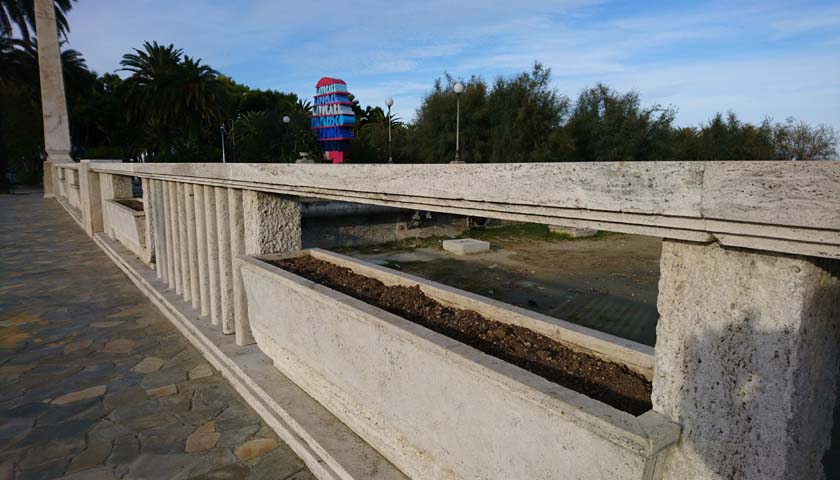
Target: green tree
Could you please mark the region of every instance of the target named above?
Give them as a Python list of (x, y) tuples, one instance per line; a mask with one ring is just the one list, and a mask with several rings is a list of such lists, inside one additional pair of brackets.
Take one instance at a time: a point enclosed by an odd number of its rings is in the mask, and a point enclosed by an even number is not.
[(131, 76), (123, 83), (132, 123), (136, 124), (142, 132), (145, 153), (153, 159), (167, 161), (207, 161), (210, 156), (217, 158), (210, 137), (222, 120), (221, 102), (222, 86), (217, 78), (218, 72), (197, 60), (185, 55), (173, 45), (164, 46), (154, 42), (145, 42), (142, 49), (135, 49), (133, 53), (124, 55), (121, 63), (123, 71), (131, 72)]
[(666, 160), (671, 159), (670, 141), (672, 134), (672, 125), (676, 112), (675, 108), (656, 105), (646, 108), (641, 107), (639, 95), (635, 90), (621, 94), (600, 83), (595, 86), (583, 90), (576, 103), (567, 127), (573, 139), (574, 149), (573, 158), (578, 161), (623, 161)]
[[(839, 157), (837, 151), (838, 141), (838, 135), (834, 128), (828, 125), (822, 124), (812, 126), (806, 122), (790, 117), (783, 123), (773, 124), (772, 133), (776, 159), (783, 160), (835, 160)], [(770, 124), (769, 119), (765, 123)]]
[[(417, 117), (411, 132), (410, 142), (406, 147), (412, 160), (421, 163), (447, 163), (455, 159), (456, 113), (456, 94), (452, 91), (456, 80), (447, 73), (444, 80), (437, 79), (432, 90), (424, 99), (417, 113)], [(491, 149), (489, 129), (490, 123), (486, 83), (480, 77), (473, 77), (464, 83), (465, 89), (460, 98), (461, 114), (460, 136), (461, 160), (471, 163), (487, 162), (490, 157)]]
[(538, 62), (533, 65), (531, 72), (524, 72), (509, 79), (499, 77), (494, 84), (488, 99), (490, 142), (491, 146), (488, 161), (495, 163), (512, 162), (543, 162), (567, 159), (571, 148), (570, 141), (562, 127), (569, 110), (569, 99), (550, 87), (551, 71)]
[[(0, 0), (0, 37), (11, 38), (14, 25), (18, 29), (24, 42), (29, 43), (32, 37), (31, 32), (35, 32), (35, 11), (34, 0)], [(66, 19), (66, 14), (71, 8), (75, 0), (54, 0), (55, 12), (58, 30), (60, 36), (65, 36), (69, 30), (69, 26)]]

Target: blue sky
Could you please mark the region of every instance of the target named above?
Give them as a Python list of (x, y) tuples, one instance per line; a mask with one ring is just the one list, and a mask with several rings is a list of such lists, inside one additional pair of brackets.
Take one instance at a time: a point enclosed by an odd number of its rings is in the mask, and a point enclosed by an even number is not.
[(827, 123), (840, 130), (840, 2), (717, 1), (687, 2), (564, 0), (404, 1), (168, 0), (79, 0), (70, 15), (70, 45), (84, 53), (90, 67), (101, 73), (116, 70), (121, 56), (146, 40), (172, 43), (238, 81), (254, 87), (292, 91), (309, 98), (320, 76), (342, 77), (363, 105), (383, 105), (385, 97), (393, 96), (395, 114), (410, 120), (432, 83), (446, 71), (458, 77), (481, 76), (489, 81), (528, 69), (536, 59), (552, 69), (554, 85), (573, 99), (583, 87), (602, 81), (619, 90), (638, 89), (644, 102), (678, 106), (677, 124), (694, 125), (707, 120), (716, 112), (732, 110), (745, 120), (759, 122), (767, 115), (779, 121), (790, 115), (814, 123)]

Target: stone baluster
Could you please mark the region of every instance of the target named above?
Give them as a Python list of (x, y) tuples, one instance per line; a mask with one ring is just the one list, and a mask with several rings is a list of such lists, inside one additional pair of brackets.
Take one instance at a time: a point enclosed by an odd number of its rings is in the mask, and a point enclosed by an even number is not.
[(180, 254), (178, 218), (177, 198), (176, 183), (167, 181), (165, 190), (167, 206), (168, 228), (167, 238), (169, 245), (169, 259), (170, 263), (169, 268), (170, 272), (169, 287), (175, 289), (176, 293), (181, 294)]
[(181, 293), (185, 301), (191, 301), (191, 296), (190, 275), (188, 245), (187, 222), (187, 214), (185, 204), (184, 184), (176, 182), (176, 199), (178, 206), (178, 240), (181, 270)]
[(168, 281), (168, 263), (166, 233), (166, 204), (163, 198), (162, 183), (160, 180), (151, 180), (152, 192), (152, 197), (155, 208), (155, 251), (157, 276), (165, 283)]
[(187, 246), (190, 283), (190, 300), (194, 309), (200, 310), (200, 293), (198, 263), (197, 237), (196, 224), (196, 214), (193, 187), (193, 184), (188, 183), (183, 185), (187, 228)]
[(231, 253), (230, 257), (232, 300), (234, 326), (233, 330), (236, 335), (236, 345), (246, 345), (254, 343), (253, 337), (247, 324), (247, 305), (240, 271), (234, 258), (245, 253), (243, 195), (242, 190), (228, 189), (229, 205), (229, 220)]
[(211, 324), (218, 326), (221, 308), (221, 297), (219, 285), (219, 250), (216, 212), (215, 187), (209, 186), (203, 186), (204, 194), (204, 204), (207, 260), (209, 297)]
[(193, 194), (195, 218), (196, 246), (198, 277), (198, 287), (200, 312), (202, 316), (206, 316), (210, 315), (209, 282), (206, 221), (204, 195), (204, 186), (192, 184)]
[(144, 206), (145, 240), (145, 247), (146, 257), (143, 259), (148, 263), (157, 262), (155, 236), (156, 238), (155, 224), (156, 206), (152, 198), (152, 189), (150, 179), (145, 178), (141, 178), (143, 206)]
[(220, 311), (219, 319), (223, 334), (234, 334), (234, 306), (232, 286), (232, 264), (229, 195), (228, 189), (220, 187), (214, 187), (214, 194), (216, 202), (216, 218), (218, 249), (219, 269)]

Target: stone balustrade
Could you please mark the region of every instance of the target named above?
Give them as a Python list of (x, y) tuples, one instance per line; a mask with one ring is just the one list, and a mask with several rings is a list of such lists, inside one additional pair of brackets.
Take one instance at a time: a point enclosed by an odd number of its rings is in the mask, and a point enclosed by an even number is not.
[(821, 457), (829, 445), (840, 344), (840, 162), (702, 162), (392, 165), (147, 164), (84, 161), (80, 164), (51, 164), (56, 197), (93, 238), (108, 234), (113, 220), (104, 205), (110, 200), (131, 197), (131, 177), (142, 178), (147, 259), (159, 280), (222, 333), (234, 335), (238, 346), (253, 344), (244, 288), (236, 257), (293, 251), (301, 248), (300, 196), (656, 236), (663, 238), (653, 390), (653, 410), (681, 426), (680, 437), (645, 478), (740, 478), (785, 479), (822, 477)]

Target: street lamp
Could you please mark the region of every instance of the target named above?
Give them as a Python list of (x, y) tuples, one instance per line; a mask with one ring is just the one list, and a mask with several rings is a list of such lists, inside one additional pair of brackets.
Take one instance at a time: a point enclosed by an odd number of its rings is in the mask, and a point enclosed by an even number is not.
[(460, 144), (459, 140), (460, 120), (460, 94), (464, 92), (465, 86), (460, 82), (456, 82), (453, 87), (453, 90), (456, 94), (456, 150), (455, 161), (452, 163), (462, 163), (460, 160)]
[(392, 97), (388, 97), (385, 99), (385, 103), (388, 109), (387, 119), (388, 123), (388, 137), (389, 155), (389, 159), (388, 163), (393, 163), (392, 152), (392, 146), (391, 123), (391, 107), (394, 103)]
[(226, 164), (225, 149), (225, 132), (226, 134), (224, 122), (220, 127), (221, 142), (222, 152), (222, 162)]
[[(283, 116), (282, 120), (285, 126), (285, 135), (288, 136), (289, 132), (289, 126), (290, 120), (291, 120), (289, 116)], [(294, 152), (293, 151), (291, 156), (292, 158), (294, 156)], [(290, 162), (291, 160), (291, 158), (290, 157)]]

